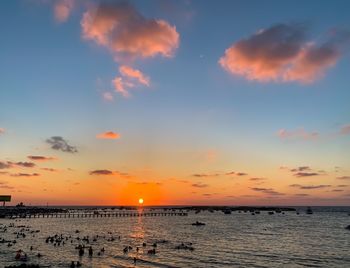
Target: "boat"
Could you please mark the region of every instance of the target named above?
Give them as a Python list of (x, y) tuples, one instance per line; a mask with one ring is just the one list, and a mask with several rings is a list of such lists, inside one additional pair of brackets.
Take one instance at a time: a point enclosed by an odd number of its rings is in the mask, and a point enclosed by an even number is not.
[(306, 214), (313, 214), (313, 212), (311, 208), (309, 206), (306, 211)]
[(206, 225), (206, 224), (202, 222), (197, 221), (194, 223), (192, 223), (192, 226), (202, 226)]

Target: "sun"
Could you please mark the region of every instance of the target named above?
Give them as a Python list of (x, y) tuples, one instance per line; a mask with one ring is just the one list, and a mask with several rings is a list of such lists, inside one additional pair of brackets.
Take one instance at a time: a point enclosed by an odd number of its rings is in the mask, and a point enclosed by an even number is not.
[(139, 200), (138, 201), (141, 206), (144, 202), (143, 198), (139, 198)]

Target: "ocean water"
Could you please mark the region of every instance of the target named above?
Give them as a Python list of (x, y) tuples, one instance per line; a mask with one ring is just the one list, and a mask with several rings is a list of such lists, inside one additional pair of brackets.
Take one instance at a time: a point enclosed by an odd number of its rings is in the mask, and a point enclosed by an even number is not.
[[(350, 267), (350, 231), (344, 228), (350, 224), (350, 206), (339, 208), (314, 208), (314, 215), (307, 215), (302, 208), (299, 216), (292, 212), (270, 215), (266, 211), (256, 215), (234, 212), (230, 215), (226, 215), (221, 212), (203, 212), (196, 214), (190, 211), (187, 217), (174, 216), (162, 217), (82, 218), (43, 218), (14, 220), (8, 219), (0, 219), (0, 226), (9, 225), (13, 223), (15, 227), (8, 227), (6, 233), (0, 228), (0, 239), (11, 240), (16, 239), (17, 243), (10, 247), (5, 243), (0, 243), (0, 267), (21, 263), (14, 259), (17, 250), (22, 249), (27, 253), (29, 259), (27, 263), (39, 264), (44, 267), (69, 267), (71, 261), (80, 261), (84, 267)], [(93, 257), (89, 257), (86, 249), (84, 256), (80, 257), (75, 247), (81, 242), (75, 238), (89, 236), (91, 245), (94, 251)], [(61, 234), (65, 237), (71, 236), (64, 245), (56, 246), (45, 241), (46, 237)], [(193, 251), (174, 248), (182, 243), (192, 243)], [(25, 226), (26, 238), (17, 238), (15, 233), (23, 229), (17, 226)], [(146, 252), (152, 248), (153, 242), (157, 242), (156, 255), (150, 255)], [(206, 226), (191, 226), (194, 221), (205, 222)], [(124, 247), (129, 245), (134, 248), (128, 253), (123, 253)], [(102, 247), (106, 248), (104, 254), (98, 257), (97, 253)], [(42, 254), (41, 259), (36, 256), (38, 251)], [(41, 230), (37, 233), (31, 233), (31, 230)], [(132, 262), (135, 256), (137, 260), (136, 265)], [(93, 237), (98, 235), (95, 242)], [(115, 241), (110, 241), (113, 236)], [(139, 252), (135, 251), (139, 246)], [(143, 247), (144, 242), (147, 246)]]

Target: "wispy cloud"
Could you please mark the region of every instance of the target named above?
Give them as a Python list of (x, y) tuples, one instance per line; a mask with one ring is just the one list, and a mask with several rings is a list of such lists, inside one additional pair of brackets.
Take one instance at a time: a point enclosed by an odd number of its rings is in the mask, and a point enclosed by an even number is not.
[(299, 177), (308, 177), (321, 175), (319, 173), (313, 172), (298, 172), (294, 174), (294, 176)]
[(11, 166), (11, 162), (4, 162), (0, 161), (0, 169), (6, 169), (11, 168), (12, 164)]
[(109, 131), (101, 133), (96, 136), (99, 139), (118, 139), (120, 138), (120, 134), (112, 131)]
[(15, 188), (11, 186), (6, 182), (1, 182), (0, 180), (0, 189), (2, 189), (11, 190)]
[(149, 87), (150, 83), (150, 78), (148, 77), (139, 70), (133, 68), (129, 66), (122, 65), (119, 69), (120, 75), (115, 78), (112, 82), (113, 85), (116, 91), (123, 95), (125, 97), (129, 97), (130, 95), (129, 90), (136, 87), (140, 85), (143, 85)]
[(50, 138), (45, 141), (52, 146), (50, 147), (55, 150), (59, 150), (63, 152), (74, 153), (78, 152), (77, 148), (75, 146), (69, 145), (67, 141), (63, 138), (59, 136), (54, 136)]
[(350, 180), (350, 176), (339, 176), (341, 177), (337, 177), (337, 179), (342, 180)]
[(284, 140), (295, 140), (299, 139), (306, 140), (315, 140), (319, 137), (319, 133), (314, 131), (315, 132), (308, 132), (303, 129), (305, 128), (299, 128), (301, 129), (293, 130), (289, 130), (291, 131), (284, 129), (280, 129), (277, 134), (279, 138), (283, 139)]
[(0, 128), (0, 135), (5, 133), (5, 129), (4, 128)]
[(336, 64), (343, 54), (343, 47), (349, 40), (349, 33), (335, 30), (327, 34), (323, 42), (318, 42), (308, 39), (307, 28), (302, 24), (288, 24), (283, 23), (274, 25), (269, 28), (259, 30), (253, 35), (238, 41), (226, 50), (224, 56), (220, 58), (219, 63), (229, 73), (242, 76), (250, 80), (255, 80), (264, 82), (273, 81), (287, 82), (288, 81), (297, 81), (303, 83), (308, 83), (312, 82), (323, 75), (325, 71)]
[(269, 195), (273, 195), (277, 196), (286, 195), (283, 193), (278, 192), (271, 188), (263, 188), (255, 187), (251, 187), (250, 189), (257, 192), (261, 192)]
[(300, 189), (304, 190), (308, 190), (319, 189), (328, 188), (332, 186), (330, 185), (305, 185), (295, 184), (291, 184), (293, 185), (288, 185), (291, 187)]
[(98, 170), (94, 170), (89, 172), (90, 175), (100, 175), (109, 176), (116, 175), (122, 177), (129, 177), (131, 176), (127, 173), (123, 172), (115, 171), (104, 169), (100, 169)]
[(11, 176), (16, 177), (36, 177), (41, 175), (38, 173), (14, 173), (16, 174), (11, 174)]
[(201, 188), (205, 188), (209, 186), (207, 184), (199, 183), (195, 183), (191, 185), (193, 186), (191, 187)]
[(218, 173), (198, 173), (194, 174), (191, 176), (200, 178), (207, 177), (217, 177), (221, 175)]
[(262, 181), (266, 180), (266, 178), (258, 177), (253, 177), (249, 179), (252, 181)]
[(67, 21), (75, 4), (75, 0), (55, 0), (54, 3), (54, 15), (56, 20), (61, 23)]
[(30, 155), (26, 157), (29, 159), (35, 161), (48, 161), (57, 160), (57, 158), (53, 157), (42, 156), (36, 155)]
[(349, 135), (350, 133), (350, 124), (349, 124), (342, 126), (339, 132), (339, 134), (344, 135)]

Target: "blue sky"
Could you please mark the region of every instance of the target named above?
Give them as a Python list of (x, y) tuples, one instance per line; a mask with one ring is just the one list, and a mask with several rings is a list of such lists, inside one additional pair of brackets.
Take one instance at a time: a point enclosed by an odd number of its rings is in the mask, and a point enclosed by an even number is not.
[[(310, 1), (297, 3), (293, 1), (172, 1), (127, 2), (146, 19), (162, 19), (178, 33), (179, 41), (170, 58), (158, 51), (151, 56), (124, 62), (116, 59), (112, 48), (98, 43), (93, 38), (85, 39), (82, 33), (82, 15), (93, 8), (82, 1), (75, 1), (69, 16), (62, 21), (55, 19), (55, 8), (60, 1), (45, 2), (37, 1), (7, 1), (1, 3), (0, 16), (2, 33), (0, 71), (0, 126), (4, 131), (0, 136), (0, 161), (19, 161), (29, 154), (63, 154), (59, 158), (68, 162), (85, 172), (94, 169), (125, 169), (129, 172), (142, 165), (155, 171), (157, 178), (182, 177), (195, 172), (208, 172), (235, 169), (250, 169), (277, 178), (279, 165), (296, 166), (306, 165), (329, 170), (328, 184), (335, 185), (337, 175), (330, 172), (336, 166), (341, 166), (345, 177), (350, 168), (349, 134), (338, 134), (350, 124), (349, 59), (349, 42), (341, 41), (344, 48), (333, 64), (324, 68), (320, 76), (307, 83), (298, 81), (266, 81), (254, 80), (226, 70), (219, 63), (219, 59), (225, 55), (225, 51), (239, 42), (276, 25), (284, 24), (291, 28), (293, 23), (306, 24), (304, 49), (310, 40), (320, 45), (332, 29), (340, 29), (346, 33), (350, 32), (349, 1)], [(150, 87), (135, 83), (127, 99), (117, 92), (111, 81), (119, 75), (118, 68), (131, 62), (130, 66), (150, 78)], [(80, 149), (78, 155), (52, 151), (45, 141), (51, 136), (62, 136)], [(208, 166), (192, 155), (215, 150), (216, 160)], [(96, 139), (96, 135), (106, 131), (113, 131), (120, 134), (121, 138), (111, 141)], [(272, 179), (265, 187), (274, 188), (282, 187)], [(114, 98), (108, 101), (103, 98), (103, 92), (109, 92)], [(279, 130), (287, 130), (288, 136), (278, 136)], [(15, 178), (4, 177), (3, 181), (10, 184)], [(319, 133), (315, 139), (307, 137), (312, 132)], [(217, 202), (227, 202), (220, 193)], [(107, 157), (103, 162), (100, 158), (101, 153)], [(119, 2), (108, 1), (118, 7)], [(293, 178), (288, 178), (286, 184), (290, 184)], [(76, 180), (83, 179), (84, 175), (79, 175)], [(319, 184), (316, 177), (312, 184)], [(213, 185), (220, 187), (220, 181)], [(212, 193), (218, 190), (208, 189)]]

